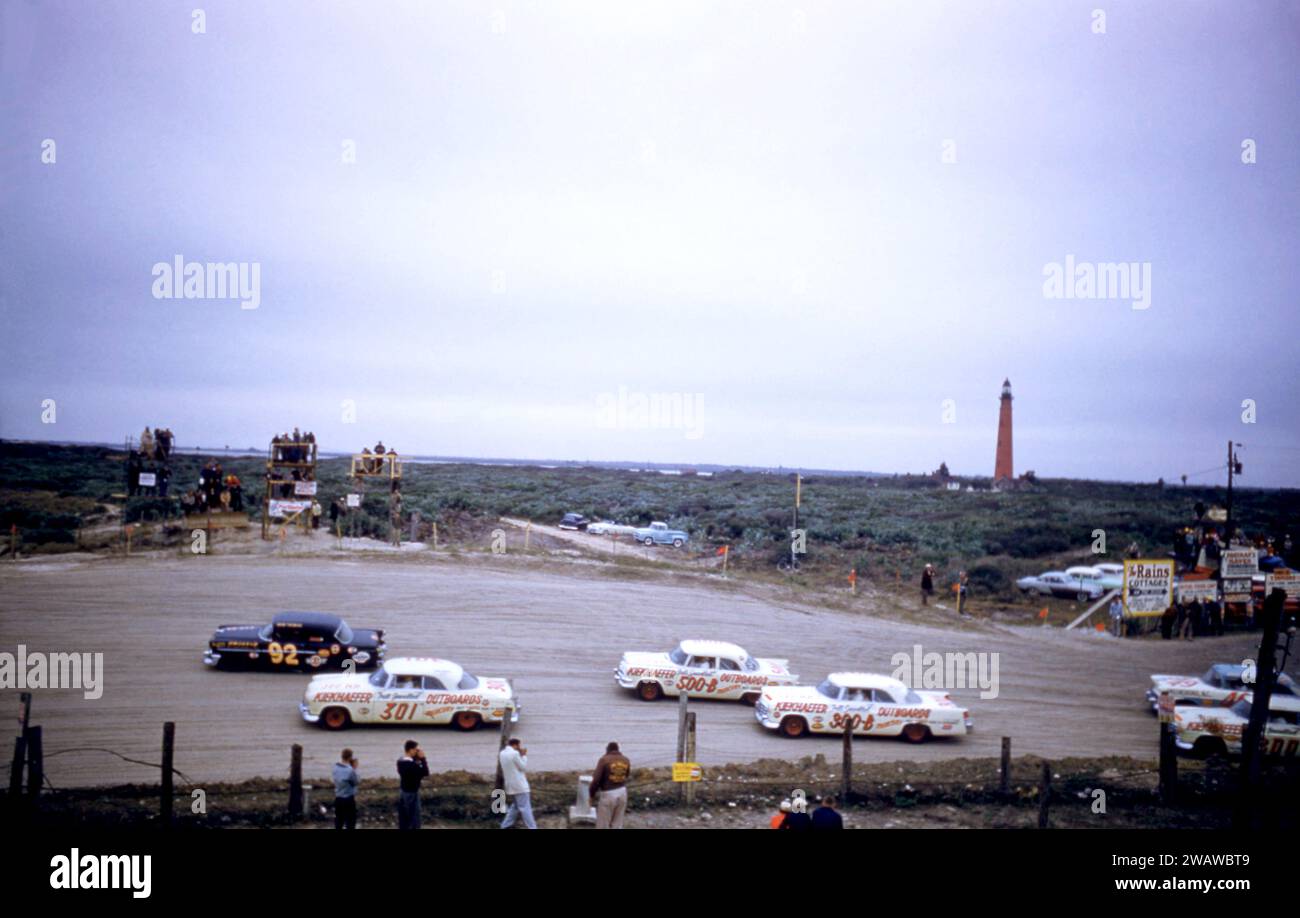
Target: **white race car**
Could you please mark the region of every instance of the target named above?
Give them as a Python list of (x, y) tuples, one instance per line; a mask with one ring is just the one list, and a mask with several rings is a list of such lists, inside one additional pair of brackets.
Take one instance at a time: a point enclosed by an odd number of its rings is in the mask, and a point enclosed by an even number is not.
[(614, 535), (619, 536), (626, 535), (630, 535), (635, 532), (636, 527), (628, 525), (620, 524), (609, 521), (594, 522), (589, 524), (586, 531), (588, 534), (601, 535)]
[[(1201, 677), (1157, 674), (1150, 677), (1153, 684), (1146, 694), (1146, 699), (1154, 712), (1158, 713), (1160, 695), (1166, 691), (1173, 696), (1174, 703), (1184, 705), (1229, 706), (1252, 695), (1254, 685), (1242, 679), (1244, 667), (1240, 664), (1214, 663)], [(1283, 673), (1278, 675), (1274, 691), (1275, 695), (1300, 696), (1300, 691), (1291, 677)]]
[(973, 730), (969, 712), (955, 703), (943, 692), (913, 690), (897, 679), (867, 673), (831, 672), (820, 685), (772, 687), (764, 690), (756, 706), (755, 717), (761, 725), (791, 737), (798, 737), (810, 732), (842, 734), (847, 723), (855, 734), (878, 736), (901, 736), (910, 742), (919, 743), (933, 736), (959, 736)]
[(334, 730), (343, 729), (352, 724), (394, 724), (408, 726), (452, 723), (461, 730), (473, 730), (482, 723), (500, 723), (506, 719), (517, 722), (520, 707), (506, 678), (482, 678), (471, 675), (455, 662), (432, 658), (390, 658), (371, 674), (353, 673), (318, 675), (310, 681), (299, 709), (304, 720)]
[[(1219, 754), (1240, 755), (1244, 733), (1249, 721), (1252, 704), (1251, 699), (1242, 699), (1230, 707), (1208, 707), (1201, 705), (1180, 705), (1175, 707), (1174, 722), (1176, 734), (1175, 742), (1178, 749), (1203, 757)], [(1292, 695), (1274, 695), (1270, 700), (1270, 708), (1260, 748), (1268, 755), (1295, 757), (1300, 746), (1300, 699)]]
[(738, 699), (753, 704), (765, 686), (797, 684), (798, 676), (790, 672), (788, 659), (754, 658), (738, 645), (721, 641), (683, 640), (671, 652), (626, 652), (615, 671), (615, 679), (622, 688), (634, 689), (642, 700), (652, 701), (664, 696), (678, 696), (683, 693), (695, 698)]

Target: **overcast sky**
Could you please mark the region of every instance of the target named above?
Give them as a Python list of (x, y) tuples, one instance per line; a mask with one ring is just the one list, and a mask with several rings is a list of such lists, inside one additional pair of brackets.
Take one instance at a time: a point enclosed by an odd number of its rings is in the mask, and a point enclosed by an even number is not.
[[(326, 2), (40, 3), (0, 4), (0, 292), (5, 344), (0, 369), (0, 437), (116, 441), (148, 424), (172, 427), (182, 444), (256, 446), (293, 425), (314, 430), (325, 449), (353, 450), (378, 438), (406, 453), (753, 464), (921, 472), (993, 473), (999, 386), (1009, 376), (1015, 393), (1015, 469), (1045, 476), (1220, 482), (1227, 440), (1243, 442), (1244, 484), (1300, 486), (1300, 271), (1299, 7), (1293, 3), (662, 3)], [(261, 302), (154, 297), (154, 264), (185, 261), (257, 263)], [(1149, 301), (1045, 297), (1044, 265), (1149, 263)], [(689, 423), (640, 429), (636, 417), (602, 414), (621, 389), (630, 397), (678, 394), (700, 411)], [(55, 399), (56, 423), (42, 424), (42, 400)]]

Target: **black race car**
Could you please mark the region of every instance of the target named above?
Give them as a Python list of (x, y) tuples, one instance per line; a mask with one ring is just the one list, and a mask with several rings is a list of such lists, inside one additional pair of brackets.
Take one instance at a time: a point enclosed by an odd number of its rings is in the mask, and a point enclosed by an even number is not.
[(382, 663), (386, 649), (383, 630), (353, 629), (338, 616), (326, 613), (289, 611), (278, 613), (269, 625), (221, 625), (214, 633), (203, 659), (211, 667), (274, 670), (310, 670), (341, 669), (347, 660), (354, 661), (356, 668), (374, 668)]
[(587, 529), (589, 522), (586, 517), (581, 514), (575, 513), (565, 513), (557, 528), (584, 531)]

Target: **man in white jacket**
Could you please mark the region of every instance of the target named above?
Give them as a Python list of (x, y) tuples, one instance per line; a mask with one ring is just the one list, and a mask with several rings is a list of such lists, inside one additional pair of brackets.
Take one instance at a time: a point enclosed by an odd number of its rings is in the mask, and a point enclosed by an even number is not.
[(501, 824), (502, 829), (511, 828), (517, 820), (522, 819), (524, 826), (529, 829), (537, 829), (531, 808), (530, 795), (530, 787), (526, 776), (527, 764), (527, 751), (518, 738), (512, 738), (500, 754), (499, 759), (502, 771), (505, 792), (510, 802), (508, 810)]

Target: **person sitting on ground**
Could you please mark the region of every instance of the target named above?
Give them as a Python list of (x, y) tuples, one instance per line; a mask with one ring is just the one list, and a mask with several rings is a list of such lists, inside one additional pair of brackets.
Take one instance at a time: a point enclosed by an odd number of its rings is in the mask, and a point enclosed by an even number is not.
[(788, 815), (792, 809), (792, 803), (788, 798), (781, 802), (777, 813), (772, 816), (769, 825), (771, 829), (780, 829), (784, 827), (784, 823)]

